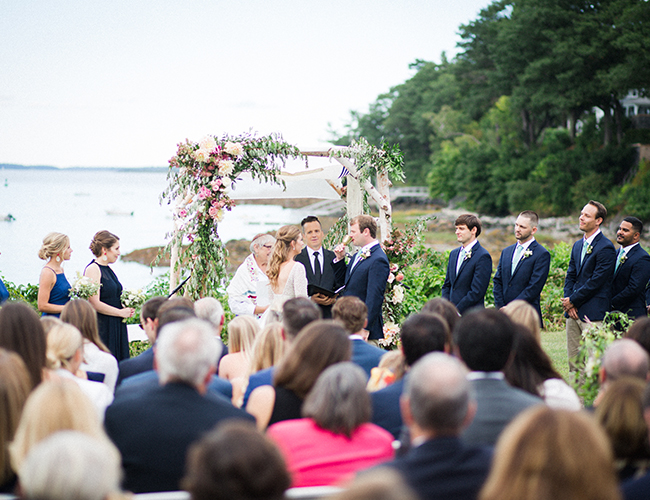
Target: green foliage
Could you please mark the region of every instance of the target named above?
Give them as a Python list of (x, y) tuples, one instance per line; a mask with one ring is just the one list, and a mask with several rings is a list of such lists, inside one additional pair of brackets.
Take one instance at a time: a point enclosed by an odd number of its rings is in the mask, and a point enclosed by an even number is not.
[(624, 209), (627, 213), (632, 214), (645, 221), (650, 220), (650, 161), (647, 160), (640, 163), (638, 171), (630, 183), (626, 184), (621, 191), (620, 200), (624, 205)]
[(0, 274), (0, 279), (2, 279), (10, 295), (8, 300), (24, 302), (31, 306), (34, 310), (38, 311), (37, 303), (38, 289), (38, 285), (26, 284), (27, 285), (19, 284), (15, 284), (12, 282), (8, 281)]
[(130, 341), (129, 344), (129, 348), (130, 358), (137, 356), (145, 351), (151, 347), (151, 344), (147, 341)]
[(540, 303), (544, 325), (547, 330), (552, 330), (564, 328), (564, 312), (561, 304), (561, 300), (564, 296), (564, 282), (569, 263), (571, 251), (571, 246), (563, 242), (555, 244), (554, 248), (550, 249), (551, 259), (548, 278), (540, 297)]

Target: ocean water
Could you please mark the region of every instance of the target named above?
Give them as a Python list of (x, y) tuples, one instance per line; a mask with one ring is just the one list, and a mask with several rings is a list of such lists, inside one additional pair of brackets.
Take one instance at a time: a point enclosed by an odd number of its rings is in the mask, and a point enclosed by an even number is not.
[[(151, 171), (118, 169), (16, 169), (0, 168), (0, 217), (10, 213), (15, 219), (10, 222), (0, 221), (0, 273), (8, 280), (18, 284), (37, 283), (44, 262), (37, 255), (44, 236), (51, 231), (63, 232), (71, 238), (72, 259), (64, 264), (64, 269), (69, 282), (94, 258), (88, 247), (93, 235), (104, 228), (119, 236), (122, 255), (137, 249), (167, 244), (167, 234), (172, 228), (172, 217), (168, 206), (159, 204), (159, 196), (167, 186), (166, 172), (158, 170)], [(273, 205), (240, 205), (228, 213), (218, 229), (223, 240), (250, 238), (260, 232), (276, 229), (285, 224), (298, 223), (306, 215), (303, 210), (286, 209)], [(155, 268), (153, 273), (148, 266), (119, 260), (112, 267), (125, 288), (139, 288), (145, 286), (167, 269)]]

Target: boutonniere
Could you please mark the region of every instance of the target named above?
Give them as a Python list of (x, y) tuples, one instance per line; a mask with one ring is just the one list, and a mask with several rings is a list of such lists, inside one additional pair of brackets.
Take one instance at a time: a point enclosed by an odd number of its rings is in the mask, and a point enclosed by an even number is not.
[(624, 254), (619, 257), (619, 263), (622, 264), (627, 260), (627, 254), (624, 253)]
[(522, 258), (523, 259), (524, 259), (533, 255), (533, 254), (532, 250), (528, 249), (524, 250)]
[(586, 252), (585, 252), (587, 255), (592, 253), (593, 249), (593, 246), (587, 243), (586, 246)]
[(463, 261), (471, 259), (472, 253), (471, 249), (467, 250), (466, 252)]
[(371, 252), (370, 249), (367, 249), (361, 253), (360, 258), (364, 260), (370, 257), (371, 256)]

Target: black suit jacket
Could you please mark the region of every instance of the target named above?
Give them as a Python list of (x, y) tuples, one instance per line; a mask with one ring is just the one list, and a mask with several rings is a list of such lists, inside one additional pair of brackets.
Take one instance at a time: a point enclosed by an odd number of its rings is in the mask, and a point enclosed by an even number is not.
[(611, 308), (612, 310), (624, 312), (634, 318), (639, 317), (647, 316), (645, 300), (645, 293), (646, 285), (650, 279), (650, 257), (646, 251), (638, 244), (628, 251), (625, 261), (615, 271), (612, 283), (612, 291)]
[(200, 395), (193, 387), (180, 383), (170, 383), (144, 393), (138, 399), (118, 398), (107, 409), (105, 417), (105, 430), (121, 453), (125, 475), (124, 488), (135, 493), (181, 490), (180, 481), (185, 471), (185, 458), (189, 446), (215, 427), (217, 423), (230, 418), (244, 419), (254, 423), (254, 417), (212, 394)]
[[(321, 247), (323, 254), (319, 256), (323, 265), (323, 270), (320, 281), (321, 282), (317, 282), (310, 260), (307, 247), (305, 246), (300, 253), (295, 258), (296, 261), (302, 263), (305, 268), (308, 284), (313, 284), (334, 291), (343, 286), (345, 278), (345, 262), (342, 260), (336, 263), (332, 263), (336, 257), (333, 251)], [(332, 306), (325, 306), (319, 305), (323, 314), (323, 318), (327, 319), (332, 317), (331, 310)]]

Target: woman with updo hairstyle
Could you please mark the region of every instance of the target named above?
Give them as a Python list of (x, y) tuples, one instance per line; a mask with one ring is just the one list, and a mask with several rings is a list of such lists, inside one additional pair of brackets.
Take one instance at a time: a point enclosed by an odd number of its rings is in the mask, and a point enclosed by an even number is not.
[(83, 362), (81, 366), (82, 370), (103, 375), (103, 382), (111, 392), (114, 392), (119, 370), (117, 360), (101, 340), (98, 333), (97, 315), (95, 310), (88, 301), (81, 299), (74, 299), (65, 305), (61, 314), (61, 320), (77, 328), (83, 336)]
[(72, 253), (69, 237), (61, 233), (51, 232), (43, 239), (43, 243), (38, 253), (39, 258), (47, 261), (40, 274), (37, 303), (39, 311), (46, 315), (50, 315), (59, 316), (64, 306), (69, 300), (69, 291), (71, 287), (66, 277), (62, 266), (63, 262), (70, 259)]
[(129, 358), (129, 348), (127, 326), (122, 320), (133, 316), (135, 312), (134, 308), (122, 307), (121, 296), (123, 288), (117, 277), (109, 265), (117, 261), (120, 255), (120, 247), (119, 238), (108, 231), (99, 231), (93, 238), (90, 245), (90, 249), (96, 258), (85, 267), (84, 274), (96, 283), (100, 282), (101, 286), (97, 294), (89, 298), (90, 303), (98, 313), (97, 318), (99, 334), (102, 341), (118, 361)]
[(85, 379), (85, 372), (79, 371), (83, 360), (83, 337), (77, 328), (67, 323), (62, 323), (53, 327), (47, 335), (47, 365), (49, 369), (54, 371), (59, 377), (75, 381), (84, 393), (93, 403), (97, 409), (99, 417), (103, 419), (105, 409), (113, 401), (113, 393), (102, 383)]

